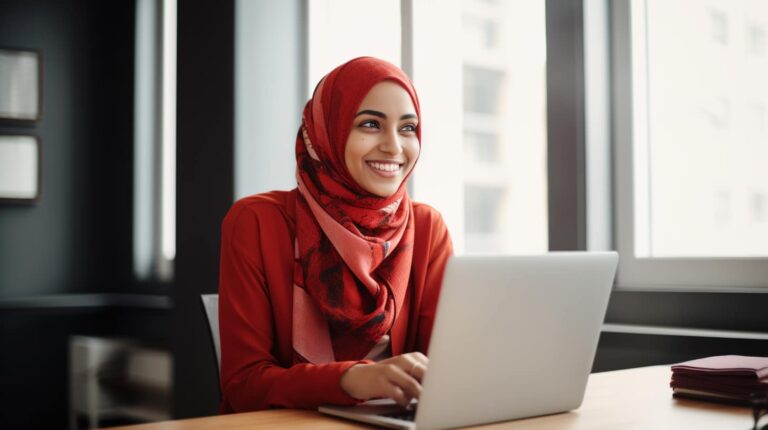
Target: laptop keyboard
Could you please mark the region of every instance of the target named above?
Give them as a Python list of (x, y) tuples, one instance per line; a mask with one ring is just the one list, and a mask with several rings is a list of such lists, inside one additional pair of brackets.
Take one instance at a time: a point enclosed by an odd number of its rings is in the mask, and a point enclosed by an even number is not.
[(415, 406), (411, 408), (393, 412), (379, 414), (379, 415), (391, 418), (403, 420), (408, 421), (415, 421), (416, 408)]

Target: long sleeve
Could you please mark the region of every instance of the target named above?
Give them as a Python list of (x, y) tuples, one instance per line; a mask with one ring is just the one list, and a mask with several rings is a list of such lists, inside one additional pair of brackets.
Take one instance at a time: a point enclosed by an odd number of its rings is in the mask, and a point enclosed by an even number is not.
[[(233, 206), (223, 222), (219, 296), (219, 309), (221, 344), (221, 383), (223, 412), (238, 412), (276, 407), (299, 408), (315, 408), (321, 404), (354, 404), (358, 402), (340, 388), (340, 377), (350, 367), (358, 363), (354, 361), (338, 362), (320, 365), (306, 364), (291, 365), (291, 358), (284, 353), (290, 341), (290, 330), (279, 330), (276, 326), (290, 320), (290, 271), (286, 274), (281, 268), (265, 267), (265, 253), (269, 253), (273, 259), (284, 248), (290, 259), (293, 244), (274, 227), (282, 222), (283, 230), (287, 231), (286, 222), (274, 207), (264, 203), (246, 203), (241, 200)], [(281, 280), (282, 285), (269, 285), (268, 280), (272, 277)], [(270, 275), (269, 270), (280, 272), (275, 275)], [(292, 260), (282, 265), (289, 268)]]
[(452, 240), (441, 215), (432, 208), (430, 230), (430, 241), (426, 259), (427, 263), (422, 300), (418, 312), (418, 331), (416, 335), (416, 349), (427, 354), (436, 312), (446, 264), (453, 253)]

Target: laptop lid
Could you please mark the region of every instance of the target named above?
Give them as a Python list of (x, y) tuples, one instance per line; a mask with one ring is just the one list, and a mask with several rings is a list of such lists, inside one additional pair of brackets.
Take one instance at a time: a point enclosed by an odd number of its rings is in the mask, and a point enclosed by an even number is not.
[(578, 408), (581, 404), (592, 365), (618, 261), (616, 252), (556, 252), (535, 256), (464, 256), (452, 258), (447, 265), (429, 350), (430, 360), (416, 416), (416, 427), (424, 430), (472, 425), (561, 412)]
[(393, 428), (428, 430), (495, 422), (567, 411), (580, 407), (584, 395), (618, 262), (618, 254), (614, 252), (557, 252), (536, 256), (454, 256), (447, 265), (429, 349), (429, 367), (423, 382), (415, 422), (394, 418), (402, 410), (390, 401), (373, 401), (359, 407), (323, 406), (321, 412)]

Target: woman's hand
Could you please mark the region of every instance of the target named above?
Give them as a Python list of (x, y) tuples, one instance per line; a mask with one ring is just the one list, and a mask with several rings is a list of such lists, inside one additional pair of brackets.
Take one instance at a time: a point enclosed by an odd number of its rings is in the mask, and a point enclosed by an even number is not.
[(384, 397), (392, 399), (401, 406), (408, 406), (413, 398), (419, 399), (421, 391), (421, 382), (427, 369), (428, 359), (425, 355), (419, 352), (413, 352), (393, 357), (373, 364), (359, 364), (351, 367), (342, 375), (340, 383), (342, 388), (352, 397), (361, 400)]

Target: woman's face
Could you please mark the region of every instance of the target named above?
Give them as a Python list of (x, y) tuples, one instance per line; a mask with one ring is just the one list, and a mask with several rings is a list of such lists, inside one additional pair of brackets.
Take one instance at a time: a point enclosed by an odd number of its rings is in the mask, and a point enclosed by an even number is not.
[(408, 92), (395, 82), (383, 81), (373, 86), (363, 100), (353, 121), (352, 128), (345, 146), (345, 163), (353, 179), (365, 190), (381, 197), (388, 197), (394, 194), (413, 167), (419, 155), (420, 147), (416, 132), (418, 120), (414, 106)]

